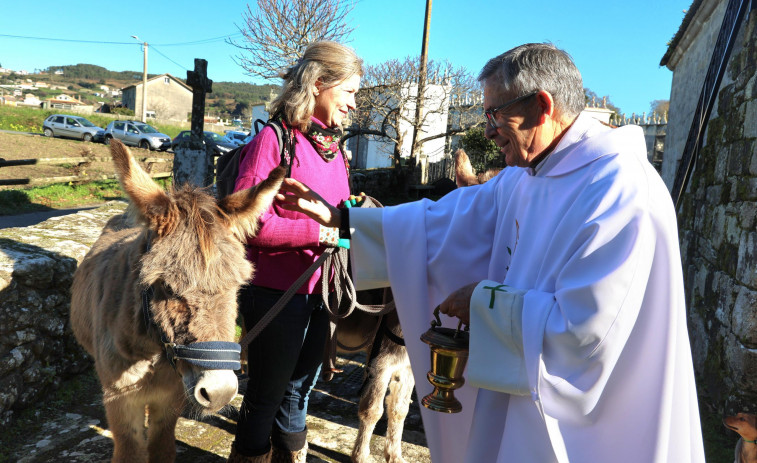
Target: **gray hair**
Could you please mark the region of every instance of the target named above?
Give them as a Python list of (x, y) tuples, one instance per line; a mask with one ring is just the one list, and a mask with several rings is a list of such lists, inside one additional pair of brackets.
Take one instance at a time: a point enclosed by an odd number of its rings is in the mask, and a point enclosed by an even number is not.
[(300, 59), (292, 66), (280, 74), (284, 81), (281, 94), (272, 101), (269, 111), (273, 116), (280, 115), (289, 124), (303, 132), (309, 129), (315, 106), (314, 86), (318, 80), (327, 88), (335, 86), (356, 74), (363, 76), (363, 62), (350, 47), (331, 41), (318, 41), (308, 45)]
[(479, 82), (499, 85), (503, 91), (519, 96), (538, 90), (545, 90), (553, 96), (557, 113), (562, 116), (573, 117), (578, 115), (585, 107), (584, 94), (581, 75), (570, 56), (550, 43), (529, 43), (514, 48), (488, 61), (478, 76)]

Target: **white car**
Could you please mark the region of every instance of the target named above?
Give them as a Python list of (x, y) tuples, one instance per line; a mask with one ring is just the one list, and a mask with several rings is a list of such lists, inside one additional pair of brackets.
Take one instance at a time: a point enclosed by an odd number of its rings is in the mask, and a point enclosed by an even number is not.
[(226, 142), (234, 144), (235, 146), (239, 146), (245, 143), (244, 140), (248, 137), (248, 133), (244, 132), (230, 130), (225, 132), (224, 139)]
[(96, 126), (88, 120), (82, 117), (68, 115), (54, 114), (45, 119), (43, 123), (43, 134), (47, 137), (61, 137), (81, 139), (86, 142), (92, 141), (95, 134), (103, 129)]

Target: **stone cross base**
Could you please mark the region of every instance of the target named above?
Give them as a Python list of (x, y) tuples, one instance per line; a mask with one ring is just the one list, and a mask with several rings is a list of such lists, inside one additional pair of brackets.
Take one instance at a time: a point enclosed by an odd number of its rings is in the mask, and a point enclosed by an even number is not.
[(212, 154), (204, 149), (195, 149), (188, 147), (176, 146), (173, 167), (173, 184), (177, 186), (187, 183), (200, 187), (212, 185), (214, 183), (213, 174), (214, 176), (213, 167)]

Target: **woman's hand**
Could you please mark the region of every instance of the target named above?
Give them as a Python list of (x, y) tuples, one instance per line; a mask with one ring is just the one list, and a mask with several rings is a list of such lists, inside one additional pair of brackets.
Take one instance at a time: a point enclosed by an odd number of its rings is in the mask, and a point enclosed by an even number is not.
[(280, 202), (282, 208), (303, 213), (310, 217), (322, 225), (328, 227), (334, 227), (338, 228), (341, 224), (341, 214), (338, 208), (331, 205), (315, 192), (305, 185), (295, 179), (289, 178), (285, 178), (279, 191), (275, 198)]
[(469, 325), (470, 317), (470, 301), (475, 288), (479, 283), (472, 283), (460, 288), (449, 295), (439, 306), (440, 312), (452, 317), (458, 317), (465, 325)]

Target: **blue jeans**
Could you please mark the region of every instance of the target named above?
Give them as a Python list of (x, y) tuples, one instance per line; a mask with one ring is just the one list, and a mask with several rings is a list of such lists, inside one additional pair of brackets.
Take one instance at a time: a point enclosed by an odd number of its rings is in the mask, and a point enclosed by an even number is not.
[[(236, 450), (245, 455), (253, 456), (265, 454), (270, 448), (270, 439), (279, 447), (298, 447), (283, 449), (296, 451), (305, 444), (307, 406), (310, 392), (316, 382), (321, 366), (328, 329), (329, 318), (320, 295), (295, 294), (283, 309), (248, 346), (248, 358), (249, 378), (238, 421), (235, 442)], [(250, 331), (282, 295), (283, 291), (255, 286), (246, 286), (240, 291), (239, 308), (244, 317), (246, 327)]]

